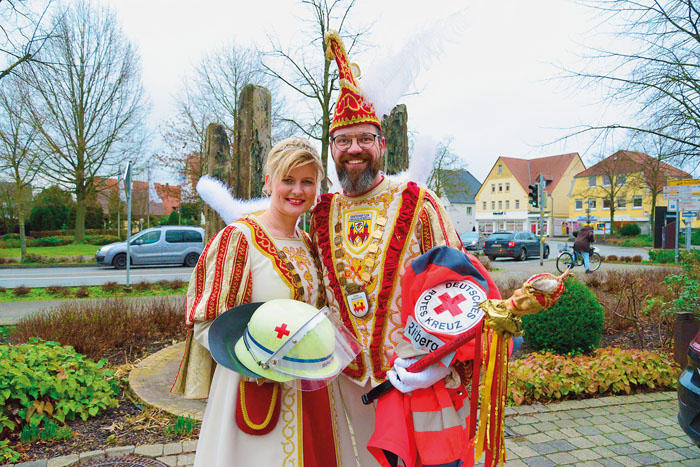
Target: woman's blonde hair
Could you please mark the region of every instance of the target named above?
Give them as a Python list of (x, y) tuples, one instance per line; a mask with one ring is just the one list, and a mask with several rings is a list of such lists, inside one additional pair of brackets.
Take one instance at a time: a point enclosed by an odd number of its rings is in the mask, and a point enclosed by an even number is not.
[[(317, 170), (317, 183), (324, 176), (324, 172), (319, 154), (309, 141), (305, 139), (296, 137), (290, 137), (281, 141), (272, 148), (269, 152), (265, 166), (265, 175), (270, 175), (271, 181), (278, 179), (286, 175), (291, 171), (306, 164), (312, 164)], [(263, 194), (269, 195), (270, 191), (267, 185), (263, 188)]]

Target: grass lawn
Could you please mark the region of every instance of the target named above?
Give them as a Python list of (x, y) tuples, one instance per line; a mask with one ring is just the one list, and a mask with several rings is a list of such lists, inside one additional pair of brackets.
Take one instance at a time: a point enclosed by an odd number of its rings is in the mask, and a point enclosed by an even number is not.
[[(171, 284), (165, 284), (153, 283), (147, 289), (142, 283), (132, 284), (132, 292), (125, 292), (123, 285), (112, 287), (107, 290), (102, 286), (72, 287), (30, 288), (27, 294), (17, 296), (14, 289), (10, 289), (0, 290), (0, 303), (7, 302), (69, 299), (84, 298), (90, 299), (105, 298), (176, 295), (184, 295), (187, 291), (187, 283), (183, 283), (176, 288), (172, 288)], [(76, 296), (76, 292), (80, 289), (87, 289), (87, 297), (82, 293)]]
[[(27, 247), (27, 253), (42, 256), (59, 258), (57, 257), (66, 257), (83, 256), (94, 257), (100, 247), (99, 245), (79, 244), (69, 244), (69, 245), (46, 247)], [(6, 248), (4, 249), (0, 249), (0, 257), (9, 258), (19, 258), (21, 254), (20, 248)]]

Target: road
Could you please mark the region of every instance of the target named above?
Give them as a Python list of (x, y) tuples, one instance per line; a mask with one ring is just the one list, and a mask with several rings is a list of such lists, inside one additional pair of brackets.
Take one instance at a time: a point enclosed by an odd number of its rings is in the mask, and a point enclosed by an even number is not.
[[(103, 266), (86, 266), (84, 267), (60, 267), (0, 269), (0, 286), (7, 288), (14, 288), (20, 286), (34, 287), (100, 285), (111, 281), (126, 284), (126, 271)], [(130, 283), (134, 283), (143, 281), (154, 282), (161, 280), (176, 280), (189, 281), (193, 268), (181, 267), (132, 267), (130, 273)]]

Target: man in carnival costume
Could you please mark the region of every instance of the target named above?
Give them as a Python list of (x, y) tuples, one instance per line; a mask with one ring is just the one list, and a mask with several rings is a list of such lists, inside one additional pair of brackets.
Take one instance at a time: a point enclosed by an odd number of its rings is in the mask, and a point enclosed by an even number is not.
[[(345, 405), (356, 437), (360, 464), (364, 467), (379, 464), (365, 448), (374, 429), (375, 407), (361, 404), (361, 395), (386, 380), (387, 374), (394, 366), (395, 349), (402, 340), (404, 330), (401, 320), (401, 279), (410, 263), (422, 254), (437, 246), (446, 246), (461, 250), (462, 245), (457, 233), (436, 195), (412, 182), (398, 183), (384, 176), (380, 169), (385, 147), (380, 121), (371, 103), (362, 95), (340, 38), (334, 31), (326, 35), (327, 59), (335, 59), (339, 70), (340, 94), (330, 128), (330, 149), (343, 193), (323, 195), (313, 212), (311, 234), (320, 252), (329, 305), (362, 344), (364, 350), (347, 368), (339, 380)], [(408, 375), (402, 369), (397, 369), (403, 376), (399, 385), (402, 392), (428, 387), (450, 375), (452, 369), (436, 364), (422, 372)], [(473, 271), (483, 279), (482, 286), (486, 298), (500, 299), (499, 293), (488, 273), (474, 257), (469, 256)], [(474, 356), (473, 345), (469, 351)]]
[[(464, 253), (457, 233), (436, 195), (412, 182), (398, 182), (387, 177), (380, 171), (385, 145), (380, 122), (372, 104), (361, 91), (341, 40), (336, 32), (328, 32), (326, 58), (337, 62), (340, 81), (340, 93), (330, 128), (330, 149), (342, 190), (339, 194), (324, 194), (314, 209), (310, 233), (321, 258), (329, 307), (361, 343), (363, 350), (338, 379), (343, 402), (355, 436), (361, 466), (473, 465), (474, 449), (487, 451), (487, 465), (503, 463), (505, 456), (502, 433), (502, 410), (487, 404), (504, 400), (507, 343), (513, 335), (521, 335), (519, 316), (538, 311), (554, 302), (563, 291), (563, 279), (547, 275), (534, 276), (518, 290), (517, 298), (503, 301), (491, 277), (474, 256)], [(458, 281), (471, 290), (470, 307), (484, 309), (470, 336), (478, 335), (460, 346), (456, 356), (430, 365), (417, 372), (407, 368), (428, 351), (421, 352), (403, 330), (416, 298), (424, 291), (447, 279)], [(483, 321), (489, 353), (495, 356), (489, 363), (490, 374), (503, 375), (488, 382), (481, 413), (495, 415), (480, 423), (480, 430), (489, 430), (488, 442), (484, 433), (478, 433), (481, 440), (478, 446), (475, 437), (475, 420), (470, 419), (466, 385), (473, 383), (471, 413), (475, 415), (480, 364), (482, 359), (481, 335)], [(388, 380), (400, 393), (381, 399), (378, 405), (362, 405), (362, 395)], [(436, 314), (453, 315), (458, 307), (446, 293), (436, 298)], [(457, 426), (445, 422), (444, 412), (447, 408), (456, 414)], [(404, 426), (409, 428), (410, 440), (401, 433)], [(458, 443), (446, 442), (453, 432)], [(375, 428), (375, 415), (378, 409), (380, 414)]]

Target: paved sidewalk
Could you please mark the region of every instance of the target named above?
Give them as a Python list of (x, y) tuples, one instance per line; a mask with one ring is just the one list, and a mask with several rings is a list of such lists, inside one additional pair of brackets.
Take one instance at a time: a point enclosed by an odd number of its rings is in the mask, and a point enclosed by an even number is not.
[[(677, 424), (677, 397), (675, 391), (626, 396), (618, 396), (550, 404), (506, 408), (506, 426), (514, 435), (506, 439), (507, 467), (541, 467), (567, 465), (584, 466), (637, 466), (641, 465), (682, 466), (700, 466), (700, 450), (692, 444)], [(201, 401), (189, 401), (173, 396), (168, 392), (177, 371), (183, 342), (165, 349), (143, 360), (130, 374), (130, 383), (135, 392), (147, 403), (161, 407), (175, 414), (188, 415), (201, 420), (205, 403)], [(131, 454), (154, 458), (170, 466), (192, 467), (196, 441), (163, 445), (131, 446), (87, 453), (77, 453), (72, 456), (18, 464), (14, 467), (63, 467), (98, 456), (116, 456)]]

